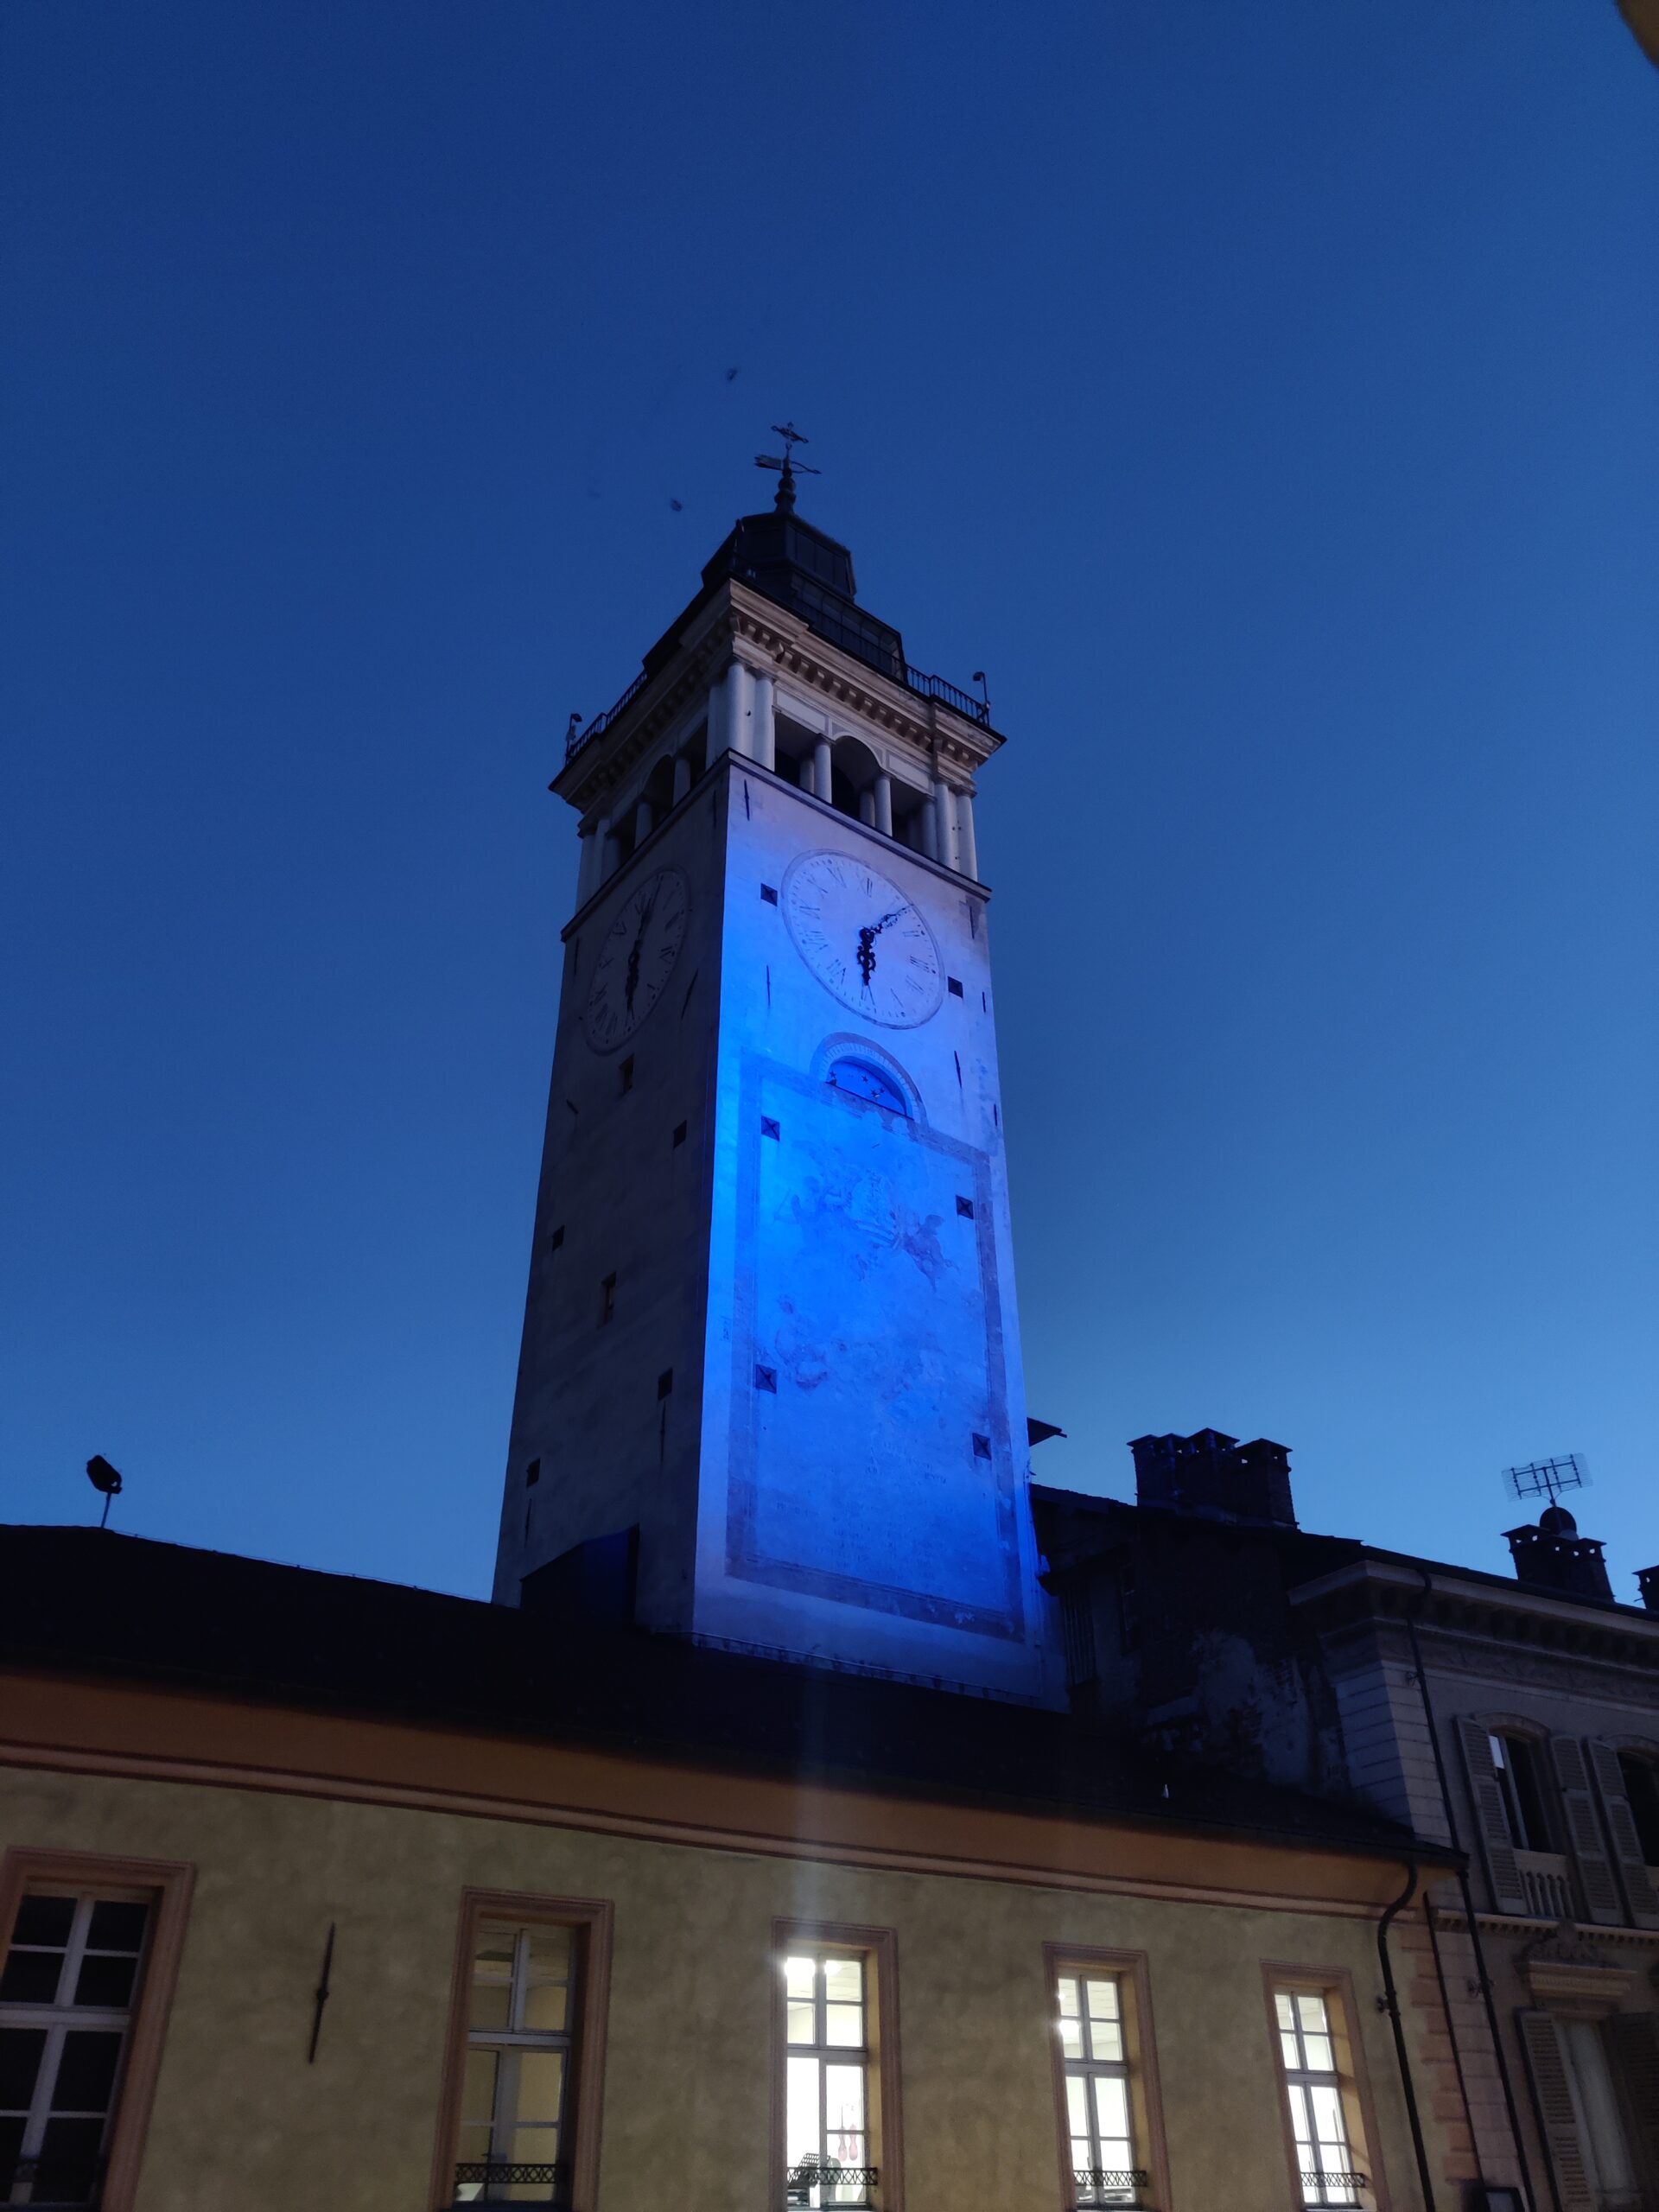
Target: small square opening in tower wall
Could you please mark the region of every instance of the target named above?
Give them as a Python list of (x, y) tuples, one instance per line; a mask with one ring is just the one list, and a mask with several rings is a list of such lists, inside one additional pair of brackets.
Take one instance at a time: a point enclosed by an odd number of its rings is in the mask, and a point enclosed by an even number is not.
[(620, 1065), (619, 1071), (620, 1093), (626, 1094), (633, 1088), (635, 1063), (633, 1056), (629, 1054)]

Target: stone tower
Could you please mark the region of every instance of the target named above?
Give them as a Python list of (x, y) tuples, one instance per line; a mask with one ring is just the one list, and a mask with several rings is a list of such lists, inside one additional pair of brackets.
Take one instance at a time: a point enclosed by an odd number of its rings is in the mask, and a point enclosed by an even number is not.
[(495, 1582), (498, 1601), (629, 1611), (651, 1628), (1042, 1700), (1056, 1700), (1027, 1496), (1027, 1443), (987, 930), (971, 810), (976, 771), (1001, 742), (980, 701), (908, 666), (899, 632), (858, 606), (849, 552), (798, 516), (787, 468), (772, 512), (741, 519), (619, 704), (571, 739), (553, 790), (579, 813), (578, 905), (569, 924)]

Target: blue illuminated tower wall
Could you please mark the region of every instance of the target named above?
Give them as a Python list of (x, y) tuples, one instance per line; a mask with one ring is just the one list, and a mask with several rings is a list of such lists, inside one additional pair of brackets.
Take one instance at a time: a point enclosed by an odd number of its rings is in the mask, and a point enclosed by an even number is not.
[[(984, 887), (978, 883), (972, 808), (976, 772), (1001, 742), (981, 705), (907, 667), (899, 636), (857, 605), (847, 551), (795, 517), (787, 483), (777, 513), (746, 518), (704, 571), (703, 589), (647, 657), (640, 686), (575, 747), (554, 787), (582, 816), (578, 908), (565, 932), (563, 988), (497, 1567), (498, 1601), (573, 1605), (626, 1584), (634, 1616), (648, 1627), (1054, 1702), (1062, 1696), (1036, 1565)], [(936, 1010), (911, 1027), (884, 1027), (843, 1003), (806, 963), (791, 925), (791, 869), (824, 852), (856, 864), (925, 919), (942, 970)], [(610, 944), (612, 994), (642, 905), (672, 880), (683, 887), (684, 931), (658, 996), (620, 1043), (596, 1052), (582, 1020)]]

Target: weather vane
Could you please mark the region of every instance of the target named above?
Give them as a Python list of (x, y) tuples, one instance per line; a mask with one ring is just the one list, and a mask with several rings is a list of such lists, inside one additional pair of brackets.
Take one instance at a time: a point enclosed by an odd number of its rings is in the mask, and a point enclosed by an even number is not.
[(784, 441), (784, 453), (781, 458), (762, 454), (755, 456), (755, 465), (779, 473), (780, 480), (774, 504), (780, 512), (791, 512), (795, 505), (795, 472), (817, 474), (823, 472), (807, 464), (793, 462), (793, 448), (810, 441), (791, 423), (772, 426), (775, 435)]

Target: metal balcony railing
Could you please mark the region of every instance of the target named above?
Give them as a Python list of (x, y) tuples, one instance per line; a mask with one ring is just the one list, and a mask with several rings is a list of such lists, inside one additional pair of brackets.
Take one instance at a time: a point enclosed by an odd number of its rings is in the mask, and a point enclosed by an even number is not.
[(568, 2203), (569, 2170), (564, 2164), (550, 2162), (518, 2162), (482, 2160), (459, 2162), (455, 2168), (454, 2207), (519, 2202), (558, 2208)]
[(1084, 2208), (1108, 2207), (1131, 2208), (1140, 2204), (1149, 2177), (1146, 2169), (1093, 2169), (1073, 2170), (1075, 2203), (1078, 2212), (1084, 2212)]
[(872, 2207), (880, 2172), (876, 2167), (845, 2165), (831, 2156), (822, 2158), (810, 2156), (785, 2171), (785, 2208), (817, 2207)]

